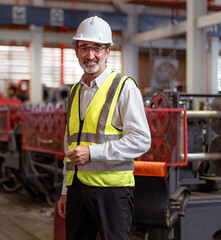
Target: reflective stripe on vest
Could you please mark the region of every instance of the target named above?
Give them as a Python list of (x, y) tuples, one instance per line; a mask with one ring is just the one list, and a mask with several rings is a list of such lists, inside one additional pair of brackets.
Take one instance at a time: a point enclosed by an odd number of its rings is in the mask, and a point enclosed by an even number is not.
[[(84, 142), (94, 142), (94, 143), (98, 141), (98, 139), (97, 134), (91, 133), (86, 133), (82, 132), (81, 135), (81, 141)], [(103, 134), (100, 134), (99, 139), (100, 140), (103, 142), (114, 140), (115, 140), (119, 139), (119, 136), (120, 136), (121, 137), (124, 135), (120, 134), (117, 136), (115, 134), (111, 135), (112, 134), (107, 135)], [(74, 134), (70, 136), (71, 135), (67, 136), (68, 140), (68, 143), (77, 142), (78, 138), (78, 133), (74, 133)]]
[[(122, 131), (118, 130), (111, 125), (111, 121), (121, 89), (125, 81), (128, 77), (113, 72), (106, 78), (96, 92), (90, 103), (86, 111), (81, 133), (80, 130), (80, 109), (79, 105), (80, 93), (80, 86), (78, 83), (72, 88), (68, 103), (67, 120), (67, 140), (69, 149), (72, 149), (78, 145), (89, 145), (100, 144), (108, 141), (121, 139), (122, 135)], [(134, 175), (133, 177), (134, 163), (132, 159), (127, 161), (94, 161), (84, 165), (79, 165), (77, 176), (80, 181), (89, 186), (134, 186)], [(67, 186), (71, 185), (73, 180), (75, 165), (70, 162), (70, 159), (67, 158), (66, 166), (67, 176), (66, 183), (67, 181)], [(128, 78), (132, 81), (134, 80)]]
[[(134, 167), (134, 163), (133, 160), (129, 160), (131, 161), (125, 161), (114, 164), (108, 164), (107, 162), (101, 161), (96, 161), (96, 164), (94, 164), (94, 162), (87, 164), (83, 166), (78, 166), (82, 169), (80, 170), (89, 171), (127, 171), (132, 169), (133, 171)], [(66, 170), (69, 171), (75, 170), (75, 165), (71, 162), (67, 162), (66, 165)]]

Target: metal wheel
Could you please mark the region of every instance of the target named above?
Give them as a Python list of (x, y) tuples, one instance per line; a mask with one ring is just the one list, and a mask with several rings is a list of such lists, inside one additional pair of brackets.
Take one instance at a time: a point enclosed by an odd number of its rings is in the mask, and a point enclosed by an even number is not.
[(21, 184), (16, 176), (10, 168), (4, 166), (4, 164), (3, 163), (2, 170), (2, 175), (3, 177), (2, 182), (2, 186), (5, 191), (12, 192), (18, 191), (22, 186), (22, 184)]

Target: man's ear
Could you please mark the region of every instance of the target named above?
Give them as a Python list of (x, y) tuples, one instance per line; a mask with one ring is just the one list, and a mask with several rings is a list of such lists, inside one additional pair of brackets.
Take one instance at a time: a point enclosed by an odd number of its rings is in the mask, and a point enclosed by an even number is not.
[(106, 61), (108, 57), (109, 57), (111, 48), (109, 46), (106, 50)]
[(78, 48), (76, 47), (74, 47), (75, 52), (78, 59)]

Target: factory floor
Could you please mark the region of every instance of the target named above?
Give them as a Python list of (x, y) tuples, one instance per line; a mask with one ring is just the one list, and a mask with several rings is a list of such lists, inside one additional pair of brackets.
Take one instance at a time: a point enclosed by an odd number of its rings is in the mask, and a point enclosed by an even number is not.
[[(54, 240), (54, 207), (30, 196), (25, 190), (21, 190), (13, 193), (7, 192), (0, 188), (0, 240)], [(138, 232), (138, 235), (131, 237), (131, 240), (141, 240)]]
[[(2, 189), (0, 189), (0, 240), (54, 240), (54, 207), (50, 205), (32, 197), (24, 190), (19, 191), (14, 193), (6, 192)], [(132, 240), (138, 240), (142, 239), (139, 235), (131, 237)]]
[[(32, 197), (24, 190), (14, 193), (6, 192), (2, 189), (0, 189), (0, 240), (54, 240), (54, 207), (50, 205)], [(220, 190), (211, 192), (197, 193), (192, 192), (191, 200), (192, 202), (183, 221), (183, 225), (187, 224), (191, 220), (192, 216), (192, 211), (196, 209), (199, 204), (198, 199), (204, 199), (203, 204), (205, 205), (206, 199), (213, 199), (214, 202), (217, 198), (219, 200), (221, 196)], [(155, 237), (150, 239), (167, 239), (163, 237), (167, 232), (161, 231), (156, 231), (158, 232), (153, 232), (149, 235)], [(131, 240), (139, 240), (144, 239), (143, 233), (138, 231), (131, 238)], [(201, 209), (193, 216), (201, 214), (203, 210), (205, 211), (205, 206), (198, 209)], [(220, 227), (215, 226), (214, 227), (209, 234), (211, 236), (214, 231)], [(57, 232), (56, 236), (60, 235), (62, 236), (61, 232)], [(210, 203), (212, 205), (207, 207), (213, 210), (211, 206), (215, 204)], [(211, 222), (215, 217), (210, 216)], [(58, 221), (57, 223), (58, 227), (60, 223)], [(185, 237), (181, 239), (190, 239)], [(201, 239), (197, 237), (193, 239)], [(206, 217), (209, 214), (206, 212)], [(56, 239), (63, 240), (63, 239), (56, 238)], [(218, 213), (216, 209), (214, 211)]]
[(36, 199), (31, 197), (23, 190), (16, 193), (12, 193), (6, 192), (2, 189), (0, 189), (0, 239), (3, 240), (53, 240), (54, 209), (53, 206), (49, 206), (48, 204)]

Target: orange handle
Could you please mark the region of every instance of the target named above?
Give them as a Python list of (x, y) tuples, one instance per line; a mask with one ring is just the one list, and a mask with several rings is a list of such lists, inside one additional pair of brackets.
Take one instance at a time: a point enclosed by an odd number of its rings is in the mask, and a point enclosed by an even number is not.
[(135, 168), (134, 171), (134, 175), (145, 176), (153, 176), (162, 177), (167, 176), (168, 178), (168, 174), (166, 164), (165, 162), (157, 162), (139, 161), (134, 161)]

